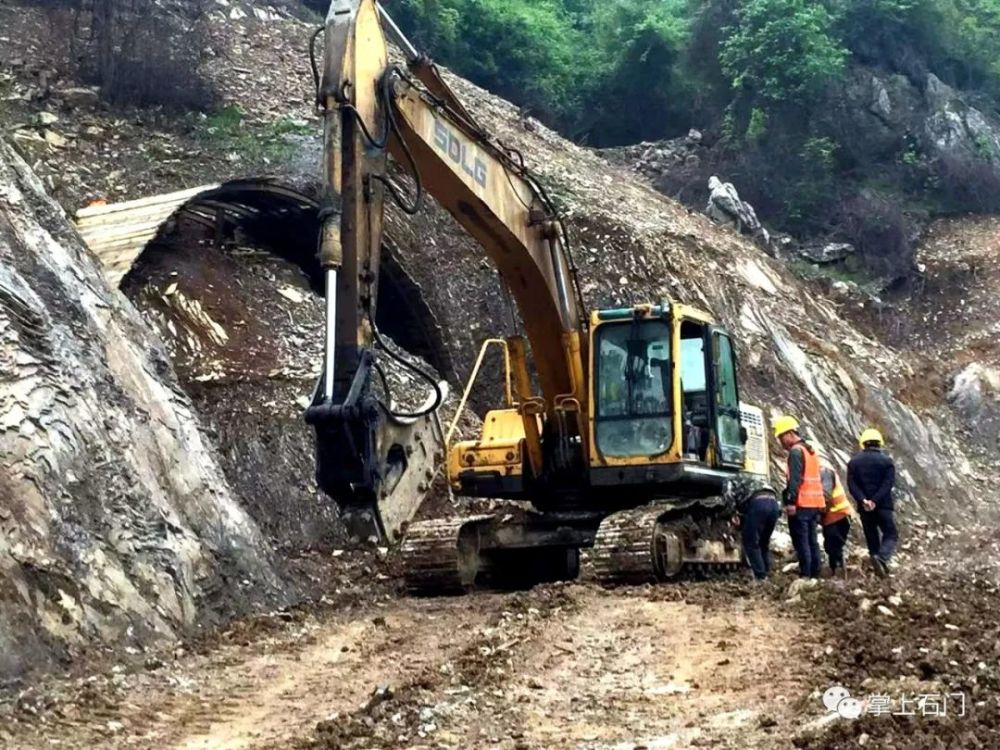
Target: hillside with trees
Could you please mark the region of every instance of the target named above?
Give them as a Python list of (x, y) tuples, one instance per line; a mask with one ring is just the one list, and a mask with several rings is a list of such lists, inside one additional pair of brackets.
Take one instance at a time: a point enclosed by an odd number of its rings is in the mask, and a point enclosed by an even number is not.
[(940, 214), (994, 211), (1000, 199), (996, 119), (1000, 80), (1000, 3), (990, 0), (650, 0), (396, 0), (386, 5), (417, 44), (465, 77), (514, 101), (535, 117), (583, 145), (606, 147), (681, 137), (694, 127), (703, 134), (705, 147), (697, 162), (665, 175), (660, 188), (695, 205), (704, 204), (706, 177), (716, 173), (733, 182), (766, 223), (795, 235), (835, 237), (857, 246), (866, 272), (891, 275), (910, 264), (913, 241), (926, 220)]

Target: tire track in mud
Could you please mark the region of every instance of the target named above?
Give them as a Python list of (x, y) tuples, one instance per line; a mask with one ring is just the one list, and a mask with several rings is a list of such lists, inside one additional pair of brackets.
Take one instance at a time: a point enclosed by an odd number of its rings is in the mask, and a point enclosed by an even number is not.
[(497, 605), (499, 597), (477, 597), (477, 607), (462, 599), (404, 600), (308, 622), (306, 627), (295, 624), (275, 633), (250, 632), (239, 635), (239, 644), (214, 644), (207, 656), (189, 655), (176, 664), (132, 677), (122, 690), (87, 694), (86, 684), (48, 720), (25, 726), (21, 734), (10, 736), (9, 750), (26, 750), (53, 744), (68, 748), (171, 748), (175, 750), (237, 750), (279, 747), (312, 731), (316, 723), (336, 713), (356, 711), (379, 685), (399, 685), (468, 649), (478, 627)]
[[(382, 611), (369, 611), (362, 621), (354, 620), (324, 631), (316, 643), (276, 658), (258, 657), (239, 667), (246, 678), (236, 683), (241, 692), (224, 700), (221, 710), (210, 702), (203, 702), (190, 717), (182, 717), (186, 730), (165, 745), (178, 750), (239, 750), (276, 747), (310, 731), (319, 722), (332, 715), (355, 711), (387, 686), (398, 685), (437, 668), (442, 661), (468, 648), (477, 624), (486, 616), (486, 611), (468, 607), (460, 600), (403, 600)], [(455, 627), (456, 608), (465, 626)]]
[(801, 624), (783, 615), (770, 600), (745, 596), (711, 608), (683, 601), (663, 601), (643, 590), (606, 591), (590, 585), (554, 585), (511, 596), (502, 611), (492, 615), (462, 653), (353, 713), (320, 724), (315, 735), (298, 746), (312, 750), (413, 747), (458, 748), (485, 747), (521, 750), (532, 748), (658, 748), (700, 746), (752, 748), (773, 748), (796, 720), (789, 699), (809, 690), (797, 653)]
[(477, 593), (458, 598), (400, 599), (347, 612), (321, 611), (260, 629), (253, 623), (227, 631), (203, 648), (153, 672), (130, 675), (118, 692), (95, 694), (72, 719), (36, 727), (9, 746), (18, 750), (56, 743), (66, 748), (171, 748), (175, 750), (357, 750), (361, 748), (496, 748), (500, 750), (704, 747), (770, 749), (791, 735), (795, 701), (811, 689), (794, 643), (802, 643), (802, 623), (766, 595), (749, 594), (745, 586), (708, 583), (687, 586), (605, 590), (589, 584), (552, 584), (517, 593)]

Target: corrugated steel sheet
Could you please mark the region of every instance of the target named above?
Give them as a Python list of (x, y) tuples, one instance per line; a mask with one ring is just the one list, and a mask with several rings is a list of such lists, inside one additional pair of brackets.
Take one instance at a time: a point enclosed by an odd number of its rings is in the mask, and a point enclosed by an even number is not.
[(318, 204), (315, 199), (272, 178), (233, 180), (223, 184), (211, 184), (145, 198), (110, 204), (88, 206), (76, 212), (75, 223), (86, 244), (102, 262), (109, 282), (117, 287), (147, 245), (171, 217), (180, 215), (210, 227), (215, 226), (218, 216), (235, 225), (254, 220), (266, 221), (304, 211), (315, 215)]
[(106, 275), (110, 283), (117, 286), (146, 246), (156, 235), (163, 223), (191, 200), (202, 194), (220, 188), (218, 183), (150, 197), (111, 204), (89, 206), (77, 211), (75, 219), (76, 226), (86, 244), (103, 263)]

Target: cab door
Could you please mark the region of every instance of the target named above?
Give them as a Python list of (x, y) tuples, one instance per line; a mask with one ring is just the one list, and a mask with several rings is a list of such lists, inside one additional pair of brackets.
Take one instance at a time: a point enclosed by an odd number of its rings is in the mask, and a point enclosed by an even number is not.
[(723, 467), (744, 468), (746, 454), (746, 433), (740, 420), (740, 403), (734, 347), (727, 330), (712, 325), (709, 329), (711, 362), (708, 370), (710, 385), (710, 397), (713, 443), (713, 452), (716, 464)]

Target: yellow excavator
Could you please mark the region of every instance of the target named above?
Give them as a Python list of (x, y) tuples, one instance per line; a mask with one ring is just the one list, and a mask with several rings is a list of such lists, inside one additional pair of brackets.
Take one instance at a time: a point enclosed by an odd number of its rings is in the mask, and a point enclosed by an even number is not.
[[(766, 476), (768, 460), (762, 410), (741, 403), (733, 339), (706, 313), (671, 300), (584, 313), (566, 231), (556, 208), (519, 153), (485, 131), (454, 94), (433, 62), (416, 51), (375, 0), (333, 0), (325, 23), (322, 68), (315, 70), (318, 102), (324, 113), (324, 195), (318, 256), (326, 277), (326, 362), (306, 419), (316, 430), (318, 482), (356, 534), (400, 543), (404, 573), (411, 590), (426, 592), (463, 590), (480, 581), (523, 582), (574, 578), (579, 572), (582, 549), (591, 575), (605, 582), (653, 581), (737, 566), (741, 556), (732, 525), (732, 498), (722, 490), (728, 479), (749, 472)], [(473, 238), (498, 269), (517, 308), (525, 333), (492, 342), (502, 350), (506, 367), (505, 399), (484, 417), (481, 435), (443, 452), (444, 440), (436, 416), (446, 389), (385, 344), (374, 323), (385, 199), (390, 197), (407, 213), (415, 213), (424, 194), (433, 196)], [(520, 500), (502, 513), (410, 523), (443, 460), (451, 487), (458, 496)], [(375, 388), (384, 355), (399, 359), (429, 381), (434, 393), (421, 408), (402, 414)], [(390, 63), (386, 34), (402, 49), (405, 64)], [(389, 154), (408, 176), (407, 185), (389, 172)]]

